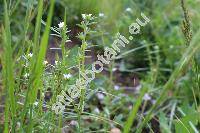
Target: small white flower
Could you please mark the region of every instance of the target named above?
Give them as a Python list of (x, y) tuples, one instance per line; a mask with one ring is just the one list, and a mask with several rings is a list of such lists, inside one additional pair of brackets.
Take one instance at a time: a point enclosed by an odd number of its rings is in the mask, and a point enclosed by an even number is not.
[(159, 46), (155, 46), (154, 49), (158, 50), (159, 48)]
[(133, 10), (130, 8), (126, 8), (126, 12), (131, 12)]
[(117, 69), (118, 68), (113, 68), (112, 70), (114, 73)]
[(143, 100), (147, 101), (152, 99), (151, 98), (149, 95), (149, 94), (146, 93), (143, 98)]
[(78, 125), (78, 122), (74, 120), (73, 119), (70, 123), (70, 125), (74, 126)]
[(82, 18), (85, 19), (86, 19), (86, 14), (82, 14)]
[(33, 55), (32, 53), (29, 53), (28, 56), (29, 57), (31, 58)]
[(142, 87), (141, 83), (139, 86), (138, 84), (135, 88), (136, 92), (139, 92)]
[(115, 90), (119, 90), (121, 88), (117, 85), (115, 85), (114, 88)]
[(99, 17), (104, 17), (104, 13), (99, 13)]
[(131, 110), (133, 106), (131, 104), (130, 106), (129, 104), (128, 109)]
[(97, 108), (96, 109), (95, 107), (94, 112), (98, 114), (100, 113), (100, 110)]
[(45, 60), (43, 63), (45, 65), (49, 64), (47, 63), (49, 62)]
[(93, 14), (82, 14), (82, 18), (85, 19), (90, 19), (92, 15)]
[(100, 93), (97, 93), (96, 96), (97, 96), (99, 100), (103, 100), (104, 98), (104, 94)]
[(88, 14), (87, 16), (89, 19), (92, 15), (93, 14)]
[(25, 73), (24, 77), (27, 78), (29, 77), (29, 74), (27, 73)]
[(37, 106), (38, 104), (38, 102), (34, 102), (34, 105)]
[(59, 62), (55, 60), (55, 65), (58, 65)]
[(63, 28), (64, 26), (64, 22), (61, 22), (58, 24), (59, 28)]
[(63, 74), (64, 78), (64, 79), (68, 79), (72, 77), (72, 75), (70, 74)]
[(18, 122), (16, 123), (17, 127), (18, 128), (22, 127), (21, 126), (20, 122)]

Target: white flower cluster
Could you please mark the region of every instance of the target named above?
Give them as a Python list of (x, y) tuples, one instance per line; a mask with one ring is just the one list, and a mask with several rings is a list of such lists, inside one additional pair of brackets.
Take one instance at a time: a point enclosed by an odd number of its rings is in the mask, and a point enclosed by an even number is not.
[(72, 75), (70, 74), (63, 74), (64, 79), (68, 79), (72, 77)]
[(88, 19), (86, 20), (90, 20), (92, 16), (92, 14), (82, 14), (82, 18), (85, 20)]
[(32, 58), (33, 56), (32, 52), (31, 54), (30, 52), (28, 55), (29, 58)]

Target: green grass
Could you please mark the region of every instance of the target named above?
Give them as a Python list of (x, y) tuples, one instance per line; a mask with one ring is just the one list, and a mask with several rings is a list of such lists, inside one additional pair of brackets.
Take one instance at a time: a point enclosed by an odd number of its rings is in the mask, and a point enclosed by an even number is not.
[(137, 131), (139, 133), (140, 133), (142, 129), (153, 116), (153, 111), (164, 102), (164, 98), (166, 97), (167, 92), (171, 89), (172, 89), (178, 78), (182, 73), (187, 66), (188, 68), (190, 62), (194, 56), (199, 50), (200, 48), (199, 40), (200, 30), (195, 36), (192, 41), (190, 46), (188, 47), (184, 53), (184, 54), (179, 62), (178, 66), (176, 67), (174, 71), (171, 75), (168, 81), (163, 87), (163, 89), (159, 97), (156, 101), (156, 102), (151, 108), (148, 114), (144, 119), (144, 120)]
[[(82, 133), (87, 132), (109, 132), (115, 129), (125, 133), (158, 132), (196, 132), (200, 129), (199, 126), (200, 120), (199, 116), (200, 82), (199, 74), (200, 58), (199, 54), (200, 48), (200, 37), (199, 23), (200, 19), (199, 10), (195, 0), (182, 1), (175, 1), (155, 0), (151, 2), (138, 0), (121, 0), (117, 2), (114, 0), (103, 0), (100, 2), (96, 0), (80, 0), (68, 1), (70, 0), (57, 1), (53, 0), (47, 1), (40, 0), (36, 1), (12, 1), (5, 0), (0, 2), (0, 60), (0, 87), (1, 99), (6, 99), (0, 101), (0, 111), (3, 106), (3, 114), (0, 113), (0, 129), (5, 133), (41, 132), (60, 133), (64, 130), (68, 132)], [(105, 65), (102, 73), (96, 74), (96, 78), (87, 86), (80, 86), (80, 97), (74, 100), (70, 106), (65, 106), (64, 112), (58, 115), (50, 107), (57, 101), (61, 91), (67, 91), (70, 86), (83, 79), (81, 73), (91, 69), (91, 64), (96, 58), (96, 54), (104, 54), (104, 48), (112, 45), (117, 32), (129, 38), (128, 27), (139, 16), (142, 11), (152, 20), (149, 24), (141, 28), (141, 34), (134, 36), (134, 38), (116, 57), (109, 65)], [(87, 13), (95, 17), (84, 21), (80, 14), (88, 14)], [(64, 29), (57, 26), (60, 22), (64, 22)], [(150, 100), (144, 100), (144, 94), (149, 96)], [(63, 74), (73, 75), (67, 79)], [(50, 49), (51, 45), (57, 49)], [(98, 15), (103, 12), (103, 16)], [(44, 64), (47, 59), (49, 62)]]

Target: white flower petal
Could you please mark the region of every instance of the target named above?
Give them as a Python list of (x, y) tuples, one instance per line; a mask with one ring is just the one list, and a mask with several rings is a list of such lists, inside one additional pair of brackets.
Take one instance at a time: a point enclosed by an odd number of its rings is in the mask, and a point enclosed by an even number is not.
[(63, 28), (64, 26), (64, 22), (61, 22), (58, 24), (59, 28)]
[(103, 100), (104, 98), (104, 94), (100, 93), (98, 93), (96, 94), (99, 100)]
[(118, 68), (113, 68), (112, 70), (114, 73), (117, 69)]
[(99, 17), (104, 17), (104, 13), (99, 13)]
[(126, 8), (126, 12), (131, 12), (133, 10), (130, 8)]
[(82, 14), (82, 18), (85, 19), (86, 19), (86, 14)]
[(47, 65), (48, 63), (49, 62), (45, 60), (44, 63), (44, 65)]
[(119, 90), (121, 88), (117, 85), (115, 85), (114, 88), (115, 90)]
[(96, 109), (95, 107), (94, 112), (98, 114), (100, 113), (100, 110), (97, 108)]
[(143, 98), (143, 99), (147, 101), (150, 100), (151, 100), (151, 99), (150, 95), (146, 93)]

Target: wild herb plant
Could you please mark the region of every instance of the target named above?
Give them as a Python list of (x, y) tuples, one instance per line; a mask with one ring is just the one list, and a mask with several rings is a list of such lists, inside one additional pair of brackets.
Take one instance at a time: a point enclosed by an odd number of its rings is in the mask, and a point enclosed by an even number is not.
[[(82, 16), (83, 20), (80, 25), (78, 25), (83, 31), (78, 36), (78, 37), (81, 41), (81, 46), (78, 51), (78, 61), (79, 77), (79, 81), (83, 80), (81, 74), (82, 73), (84, 73), (86, 68), (85, 69), (85, 64), (86, 52), (88, 52), (89, 44), (86, 39), (87, 36), (93, 33), (93, 32), (90, 27), (91, 26), (96, 22), (93, 22), (95, 18), (91, 15), (93, 14), (82, 14)], [(79, 128), (79, 132), (81, 132), (81, 115), (83, 112), (85, 104), (86, 90), (88, 88), (83, 87), (85, 86), (80, 86), (80, 100), (78, 110), (78, 116)]]

